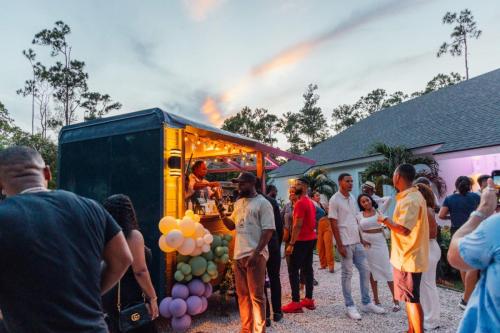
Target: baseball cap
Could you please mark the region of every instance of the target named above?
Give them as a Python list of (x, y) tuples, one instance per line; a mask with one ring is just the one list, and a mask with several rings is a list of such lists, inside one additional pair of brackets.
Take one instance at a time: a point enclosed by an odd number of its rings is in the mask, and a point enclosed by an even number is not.
[(231, 181), (234, 183), (245, 183), (243, 182), (252, 183), (256, 184), (256, 177), (253, 173), (247, 172), (241, 172), (237, 178), (233, 178)]
[(376, 188), (376, 187), (375, 183), (374, 183), (370, 181), (367, 181), (362, 185), (367, 186), (368, 186), (374, 189)]

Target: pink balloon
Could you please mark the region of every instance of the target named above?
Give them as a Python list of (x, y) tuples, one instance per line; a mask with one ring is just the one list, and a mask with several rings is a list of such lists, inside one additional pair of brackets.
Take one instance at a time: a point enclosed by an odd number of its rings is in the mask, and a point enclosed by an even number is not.
[(202, 296), (205, 292), (205, 288), (206, 290), (204, 283), (199, 279), (194, 279), (188, 283), (188, 287), (190, 292), (190, 295), (198, 296)]
[(202, 296), (201, 298), (203, 305), (202, 309), (200, 313), (204, 313), (207, 310), (208, 306), (208, 302), (206, 297)]
[(213, 291), (213, 288), (211, 284), (209, 283), (205, 283), (205, 291), (203, 295), (204, 296), (207, 298), (208, 298), (212, 295)]
[(183, 284), (179, 283), (177, 283), (173, 286), (172, 291), (172, 298), (177, 299), (175, 298), (187, 299), (189, 296), (189, 290), (187, 286)]

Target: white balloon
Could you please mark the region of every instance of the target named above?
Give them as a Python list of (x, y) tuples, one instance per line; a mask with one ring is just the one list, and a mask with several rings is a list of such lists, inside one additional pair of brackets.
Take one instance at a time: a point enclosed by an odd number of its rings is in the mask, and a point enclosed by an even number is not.
[(210, 234), (206, 234), (203, 238), (205, 242), (205, 244), (211, 244), (213, 241), (213, 236)]
[(185, 238), (184, 241), (181, 246), (177, 249), (180, 254), (185, 255), (189, 255), (194, 251), (195, 247), (195, 241), (191, 238)]
[(194, 257), (194, 256), (198, 256), (203, 252), (201, 247), (196, 247), (190, 255)]
[(205, 243), (204, 239), (202, 237), (198, 237), (196, 240), (196, 246), (198, 247), (202, 247)]
[(209, 252), (211, 249), (211, 248), (210, 244), (204, 244), (202, 247), (202, 252), (205, 253)]
[(177, 249), (178, 247), (182, 245), (184, 241), (184, 237), (181, 231), (177, 229), (172, 229), (174, 230), (169, 231), (166, 236), (166, 242), (169, 247)]

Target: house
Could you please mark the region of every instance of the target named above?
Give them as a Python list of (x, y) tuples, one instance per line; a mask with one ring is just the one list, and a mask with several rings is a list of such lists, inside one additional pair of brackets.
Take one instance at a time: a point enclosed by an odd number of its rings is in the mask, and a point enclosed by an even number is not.
[(341, 172), (349, 172), (354, 178), (354, 195), (359, 194), (363, 172), (369, 163), (382, 158), (380, 155), (370, 155), (368, 151), (374, 143), (383, 143), (391, 146), (404, 145), (417, 155), (432, 155), (440, 165), (440, 176), (446, 180), (448, 194), (453, 192), (455, 179), (461, 175), (476, 177), (480, 174), (490, 174), (492, 170), (500, 169), (500, 68), (493, 71), (457, 84), (419, 97), (377, 112), (340, 133), (322, 142), (302, 155), (317, 162), (312, 166), (295, 161), (290, 161), (273, 171), (270, 175), (278, 189), (280, 198), (288, 202), (287, 191), (290, 181), (316, 168), (325, 169), (335, 182)]

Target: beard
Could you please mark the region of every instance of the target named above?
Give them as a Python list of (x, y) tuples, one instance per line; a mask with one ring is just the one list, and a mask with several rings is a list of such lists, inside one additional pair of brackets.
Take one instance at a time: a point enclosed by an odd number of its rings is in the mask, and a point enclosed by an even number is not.
[(295, 195), (297, 196), (301, 196), (303, 193), (303, 189), (300, 188), (296, 188), (295, 191)]
[(240, 197), (244, 197), (247, 198), (251, 196), (252, 192), (251, 190), (240, 190), (239, 193)]

